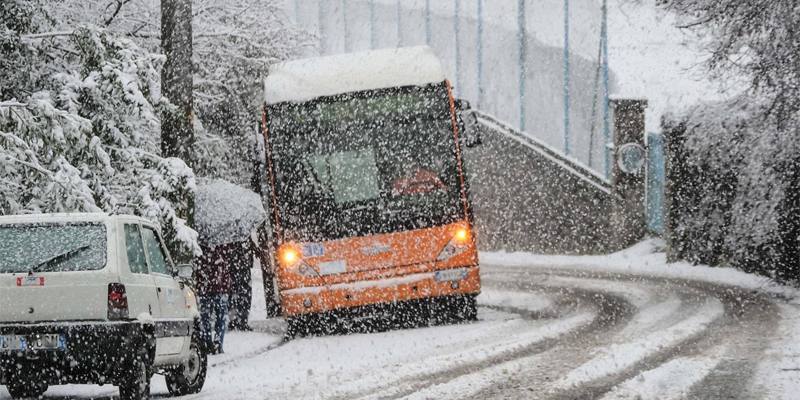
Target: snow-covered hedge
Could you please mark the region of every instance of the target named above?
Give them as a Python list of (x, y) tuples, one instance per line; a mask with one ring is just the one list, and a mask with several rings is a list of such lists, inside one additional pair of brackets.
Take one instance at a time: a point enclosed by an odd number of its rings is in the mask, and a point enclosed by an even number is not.
[(159, 222), (174, 249), (186, 254), (199, 252), (196, 232), (188, 226), (183, 216), (189, 208), (187, 203), (195, 189), (195, 176), (182, 160), (159, 156), (160, 133), (159, 108), (170, 106), (161, 100), (159, 70), (162, 57), (145, 51), (132, 42), (95, 27), (82, 27), (69, 32), (38, 32), (29, 28), (35, 19), (30, 9), (16, 15), (4, 15), (0, 41), (10, 45), (0, 50), (0, 58), (27, 67), (26, 73), (17, 73), (17, 81), (3, 82), (4, 90), (0, 99), (0, 214), (95, 211), (138, 214)]
[(721, 103), (696, 106), (681, 115), (667, 117), (664, 124), (668, 142), (668, 192), (669, 202), (668, 233), (673, 255), (693, 261), (714, 264), (728, 263), (748, 270), (757, 271), (781, 278), (800, 278), (800, 259), (797, 254), (800, 243), (800, 186), (800, 128), (796, 123), (785, 124), (786, 119), (767, 112), (767, 106), (752, 96)]

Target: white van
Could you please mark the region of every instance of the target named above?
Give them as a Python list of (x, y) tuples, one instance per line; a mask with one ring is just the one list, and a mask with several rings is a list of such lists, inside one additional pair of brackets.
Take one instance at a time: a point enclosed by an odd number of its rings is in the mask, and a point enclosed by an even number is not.
[(50, 385), (77, 383), (111, 384), (119, 386), (121, 399), (149, 399), (149, 382), (153, 373), (163, 373), (173, 396), (200, 392), (205, 380), (206, 355), (200, 345), (197, 301), (188, 281), (191, 276), (191, 266), (175, 267), (164, 245), (158, 227), (147, 220), (133, 216), (98, 214), (50, 214), (0, 217), (0, 384), (4, 384), (13, 398), (40, 397)]

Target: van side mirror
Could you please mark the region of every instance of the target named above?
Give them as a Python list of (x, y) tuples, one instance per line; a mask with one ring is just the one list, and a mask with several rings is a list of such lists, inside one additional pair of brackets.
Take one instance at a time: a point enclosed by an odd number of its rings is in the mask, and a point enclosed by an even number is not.
[(193, 278), (194, 268), (192, 264), (178, 264), (175, 270), (176, 277), (182, 280), (189, 280)]

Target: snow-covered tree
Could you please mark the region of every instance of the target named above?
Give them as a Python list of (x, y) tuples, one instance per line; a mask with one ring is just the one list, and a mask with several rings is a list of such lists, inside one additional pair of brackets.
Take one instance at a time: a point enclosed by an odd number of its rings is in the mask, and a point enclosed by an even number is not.
[[(196, 117), (195, 128), (196, 139), (194, 168), (198, 175), (224, 178), (237, 184), (248, 185), (250, 181), (255, 130), (260, 116), (261, 85), (271, 63), (296, 56), (304, 47), (312, 44), (310, 36), (294, 27), (284, 13), (278, 0), (194, 0), (193, 5), (193, 25), (194, 93)], [(129, 38), (154, 53), (160, 53), (160, 0), (62, 0), (47, 4), (51, 13), (59, 15), (60, 30), (78, 24), (95, 24)]]
[(159, 151), (160, 122), (158, 108), (167, 106), (160, 97), (159, 67), (164, 57), (151, 54), (130, 41), (95, 27), (76, 27), (68, 32), (50, 30), (51, 26), (35, 24), (37, 20), (46, 21), (42, 9), (35, 3), (14, 0), (9, 8), (4, 8), (0, 40), (11, 45), (0, 47), (0, 58), (5, 64), (21, 66), (13, 81), (4, 76), (0, 115), (0, 214), (87, 211), (129, 212), (159, 221), (173, 249), (188, 254), (199, 250), (196, 241), (197, 235), (180, 216), (186, 205), (178, 201), (195, 190), (194, 174), (180, 159), (160, 157)]
[(705, 35), (709, 53), (708, 70), (716, 77), (734, 83), (749, 82), (742, 94), (722, 103), (699, 105), (667, 121), (667, 125), (685, 124), (685, 162), (698, 166), (697, 172), (703, 179), (686, 178), (688, 182), (676, 182), (675, 185), (697, 185), (687, 189), (696, 193), (695, 204), (683, 212), (676, 226), (678, 236), (687, 233), (703, 238), (697, 245), (702, 246), (719, 257), (741, 266), (768, 271), (778, 276), (800, 279), (800, 126), (797, 122), (800, 115), (800, 27), (800, 8), (795, 0), (658, 0), (659, 4), (683, 17), (683, 26)]
[(658, 4), (676, 13), (683, 19), (682, 26), (695, 30), (707, 37), (708, 61), (709, 68), (720, 77), (746, 76), (754, 92), (768, 100), (766, 111), (773, 113), (779, 123), (791, 121), (800, 107), (800, 29), (800, 8), (796, 0), (658, 0)]
[[(42, 1), (4, 0), (0, 12), (0, 147), (0, 213), (83, 211), (133, 212), (159, 221), (176, 249), (185, 253), (197, 251), (196, 234), (183, 220), (186, 196), (195, 190), (194, 173), (180, 160), (160, 156), (160, 114), (172, 106), (160, 93), (160, 69), (164, 60), (160, 53), (160, 9), (158, 0), (72, 0)], [(219, 176), (247, 185), (252, 168), (250, 156), (260, 100), (260, 84), (270, 63), (288, 57), (304, 44), (304, 36), (288, 26), (275, 0), (237, 0), (224, 2), (194, 1), (194, 38), (195, 108), (199, 113), (195, 119), (197, 170), (202, 175)]]

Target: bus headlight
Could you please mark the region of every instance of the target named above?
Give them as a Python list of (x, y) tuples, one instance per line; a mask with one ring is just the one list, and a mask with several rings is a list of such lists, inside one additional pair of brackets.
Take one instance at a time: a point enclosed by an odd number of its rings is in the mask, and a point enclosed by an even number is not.
[(470, 232), (468, 228), (462, 227), (457, 230), (452, 240), (465, 245), (469, 243), (470, 237)]
[(278, 249), (277, 256), (278, 260), (280, 264), (283, 268), (290, 268), (294, 266), (301, 260), (300, 253), (296, 247), (290, 244), (284, 244)]

